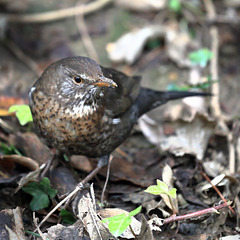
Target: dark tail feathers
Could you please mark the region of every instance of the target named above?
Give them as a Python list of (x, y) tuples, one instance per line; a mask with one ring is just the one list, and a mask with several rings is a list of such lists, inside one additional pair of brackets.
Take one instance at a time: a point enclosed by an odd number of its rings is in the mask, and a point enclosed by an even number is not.
[(212, 94), (210, 93), (197, 92), (177, 91), (157, 91), (145, 88), (141, 88), (140, 93), (137, 99), (135, 104), (137, 105), (138, 113), (138, 117), (139, 117), (143, 114), (161, 105), (171, 100), (174, 100), (183, 98), (188, 97), (201, 96), (205, 97), (208, 96), (212, 96)]

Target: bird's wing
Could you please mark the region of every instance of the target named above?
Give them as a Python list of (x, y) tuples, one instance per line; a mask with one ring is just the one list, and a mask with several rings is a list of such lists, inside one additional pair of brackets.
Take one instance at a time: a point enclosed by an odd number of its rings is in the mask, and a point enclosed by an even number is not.
[(119, 87), (113, 88), (115, 89), (111, 88), (106, 89), (105, 93), (106, 95), (105, 100), (106, 98), (106, 108), (112, 112), (114, 116), (118, 116), (125, 112), (126, 110), (130, 108), (133, 103), (137, 98), (139, 94), (141, 77), (137, 76), (130, 77), (116, 70), (109, 68), (105, 68), (101, 67), (103, 72), (103, 75), (108, 78), (112, 79), (118, 86)]

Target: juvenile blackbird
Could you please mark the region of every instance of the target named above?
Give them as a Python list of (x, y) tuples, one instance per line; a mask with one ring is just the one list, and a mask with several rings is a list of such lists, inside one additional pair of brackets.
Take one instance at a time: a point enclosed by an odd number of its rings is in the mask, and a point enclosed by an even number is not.
[(140, 87), (140, 77), (130, 77), (118, 71), (108, 68), (103, 68), (90, 58), (77, 56), (65, 58), (50, 65), (43, 73), (31, 89), (29, 96), (31, 109), (35, 126), (46, 141), (60, 152), (70, 154), (85, 155), (88, 157), (95, 157), (99, 158), (98, 166), (103, 166), (107, 164), (110, 153), (112, 152), (129, 136), (134, 125), (140, 116), (149, 111), (165, 103), (170, 100), (193, 96), (207, 96), (210, 94), (197, 92), (161, 91), (157, 91), (146, 88)]

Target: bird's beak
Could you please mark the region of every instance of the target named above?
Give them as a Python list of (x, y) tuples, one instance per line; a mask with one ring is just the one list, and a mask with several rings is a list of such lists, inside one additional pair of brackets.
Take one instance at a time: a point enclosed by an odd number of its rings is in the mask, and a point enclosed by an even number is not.
[(117, 84), (112, 80), (103, 76), (100, 76), (98, 81), (93, 83), (92, 84), (92, 85), (96, 85), (100, 87), (110, 87), (114, 88), (117, 87)]

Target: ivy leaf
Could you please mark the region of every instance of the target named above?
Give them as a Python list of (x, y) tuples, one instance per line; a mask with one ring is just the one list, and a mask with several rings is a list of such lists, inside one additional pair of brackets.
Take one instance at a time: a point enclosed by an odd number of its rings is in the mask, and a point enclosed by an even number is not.
[(29, 194), (33, 197), (30, 203), (30, 209), (33, 211), (35, 211), (48, 207), (50, 202), (49, 197), (52, 198), (56, 196), (57, 190), (52, 189), (50, 185), (50, 182), (48, 178), (43, 178), (43, 179), (40, 183), (34, 182), (30, 183), (26, 186), (22, 188), (24, 192), (25, 192)]
[(76, 219), (73, 214), (68, 211), (64, 209), (62, 209), (60, 213), (60, 215), (62, 218), (62, 222), (68, 224), (74, 224), (76, 221)]

